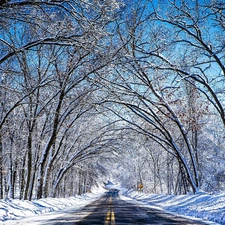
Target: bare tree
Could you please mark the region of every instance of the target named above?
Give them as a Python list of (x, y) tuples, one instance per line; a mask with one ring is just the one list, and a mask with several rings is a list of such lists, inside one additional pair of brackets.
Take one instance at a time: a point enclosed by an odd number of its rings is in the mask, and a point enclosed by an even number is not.
[(220, 116), (223, 123), (225, 125), (225, 118), (223, 98), (224, 94), (224, 79), (225, 69), (223, 60), (224, 58), (224, 21), (224, 5), (223, 1), (218, 1), (210, 3), (203, 2), (201, 3), (197, 1), (192, 4), (188, 1), (184, 1), (180, 4), (176, 4), (176, 1), (171, 1), (168, 5), (166, 2), (165, 6), (169, 8), (169, 12), (159, 11), (154, 6), (154, 14), (153, 18), (161, 23), (166, 27), (171, 27), (171, 37), (165, 42), (165, 46), (170, 46), (181, 51), (175, 55), (173, 54), (169, 55), (162, 51), (154, 51), (152, 55), (158, 58), (164, 66), (158, 66), (158, 68), (167, 71), (173, 71), (178, 74), (177, 80), (184, 80), (192, 85), (200, 91), (206, 98), (209, 103), (213, 105), (215, 109)]
[[(118, 64), (116, 68), (114, 67), (109, 68), (110, 76), (101, 76), (101, 82), (107, 85), (107, 90), (109, 94), (108, 100), (103, 100), (103, 103), (111, 102), (115, 104), (113, 106), (107, 105), (117, 116), (134, 126), (142, 133), (148, 136), (176, 158), (179, 165), (183, 182), (187, 182), (191, 186), (194, 194), (200, 187), (198, 172), (198, 156), (197, 151), (193, 144), (193, 140), (190, 134), (190, 120), (188, 124), (184, 115), (188, 109), (185, 105), (190, 107), (190, 99), (185, 99), (184, 91), (179, 84), (175, 83), (177, 76), (177, 67), (171, 70), (167, 58), (171, 57), (175, 54), (171, 51), (173, 41), (170, 37), (170, 26), (160, 29), (155, 20), (156, 11), (149, 12), (149, 8), (144, 5), (135, 5), (133, 11), (128, 15), (129, 19), (127, 23), (122, 23), (118, 22), (118, 42), (122, 42), (124, 47), (124, 57)], [(196, 116), (199, 117), (204, 109), (200, 105)], [(198, 127), (198, 121), (191, 121), (191, 127)], [(132, 118), (136, 116), (140, 118), (142, 122), (138, 123)], [(189, 187), (184, 187), (184, 192), (188, 191)], [(114, 106), (117, 103), (118, 107)], [(194, 88), (192, 91), (194, 95)]]
[[(121, 4), (116, 1), (108, 2), (91, 1), (85, 3), (80, 1), (1, 1), (0, 6), (1, 24), (0, 28), (2, 32), (0, 39), (2, 56), (0, 60), (1, 87), (1, 102), (2, 108), (0, 122), (0, 149), (1, 161), (5, 161), (4, 155), (8, 147), (3, 138), (5, 127), (8, 126), (8, 121), (16, 112), (20, 112), (14, 121), (16, 126), (23, 129), (26, 146), (21, 161), (18, 166), (18, 179), (20, 190), (20, 198), (31, 199), (34, 193), (39, 197), (48, 196), (49, 179), (52, 174), (52, 168), (59, 153), (67, 144), (68, 138), (76, 124), (77, 120), (84, 114), (93, 108), (91, 101), (85, 102), (94, 90), (86, 79), (94, 72), (105, 66), (111, 61), (118, 50), (108, 47), (106, 37), (113, 34), (109, 32), (110, 23), (115, 20), (116, 12)], [(10, 156), (6, 162), (9, 166), (10, 175), (6, 174), (10, 179), (11, 193), (9, 197), (13, 197), (13, 187), (14, 181), (12, 177), (13, 169), (12, 158), (15, 154), (14, 149), (10, 148)], [(13, 142), (15, 139), (13, 129), (6, 134), (8, 135), (12, 132)], [(3, 181), (3, 169), (1, 165), (1, 181)], [(33, 191), (37, 185), (37, 193)], [(80, 157), (85, 159), (81, 152)], [(12, 100), (7, 103), (7, 99)]]

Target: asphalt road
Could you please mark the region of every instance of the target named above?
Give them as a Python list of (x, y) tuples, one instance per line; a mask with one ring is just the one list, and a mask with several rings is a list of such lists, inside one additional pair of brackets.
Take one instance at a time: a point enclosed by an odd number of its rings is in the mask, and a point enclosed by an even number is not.
[(56, 219), (45, 221), (45, 225), (130, 225), (128, 224), (137, 225), (149, 225), (153, 224), (164, 225), (201, 225), (207, 223), (203, 223), (176, 216), (162, 211), (152, 208), (141, 206), (137, 204), (126, 201), (120, 199), (116, 190), (112, 190), (107, 193), (103, 197), (89, 205), (83, 208), (83, 210), (79, 212), (70, 212), (66, 214), (66, 216), (56, 218)]

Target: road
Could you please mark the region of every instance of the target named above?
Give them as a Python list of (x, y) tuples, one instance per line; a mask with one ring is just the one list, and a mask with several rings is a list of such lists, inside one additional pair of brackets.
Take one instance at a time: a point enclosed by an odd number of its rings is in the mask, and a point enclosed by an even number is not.
[(153, 224), (164, 225), (200, 225), (207, 224), (201, 222), (190, 220), (170, 214), (160, 210), (143, 206), (142, 205), (120, 199), (117, 190), (111, 190), (98, 200), (90, 204), (85, 207), (79, 212), (75, 212), (71, 211), (64, 216), (60, 216), (54, 219), (46, 221), (42, 224), (49, 225), (130, 225), (128, 224), (137, 225), (149, 225)]

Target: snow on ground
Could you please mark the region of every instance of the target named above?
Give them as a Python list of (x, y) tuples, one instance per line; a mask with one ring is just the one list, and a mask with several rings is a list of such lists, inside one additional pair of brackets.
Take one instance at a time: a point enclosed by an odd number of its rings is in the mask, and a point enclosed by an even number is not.
[[(0, 224), (33, 224), (39, 224), (40, 221), (43, 214), (47, 216), (47, 219), (58, 217), (60, 214), (59, 210), (68, 209), (72, 208), (74, 210), (79, 210), (83, 207), (89, 204), (100, 197), (106, 189), (94, 187), (91, 193), (84, 194), (84, 195), (66, 198), (48, 198), (30, 201), (26, 200), (8, 199), (4, 200), (0, 200)], [(28, 218), (27, 220), (23, 220), (25, 223), (20, 223), (17, 221), (23, 218)], [(57, 212), (51, 214), (48, 212)]]
[(217, 224), (221, 224), (225, 225), (225, 193), (214, 195), (210, 195), (205, 193), (201, 193), (194, 195), (166, 195), (152, 194), (148, 194), (132, 191), (128, 191), (123, 194), (130, 198), (143, 202), (148, 205), (155, 206), (159, 207), (164, 210), (182, 215), (195, 217), (210, 221), (216, 222)]
[[(43, 224), (43, 221), (47, 218), (53, 218), (58, 216), (64, 211), (61, 209), (67, 210), (69, 209), (78, 210), (100, 197), (106, 190), (102, 187), (97, 187), (92, 189), (92, 192), (84, 195), (67, 198), (51, 198), (29, 201), (7, 199), (9, 200), (0, 200), (0, 224), (10, 225), (15, 224), (29, 224), (36, 225)], [(150, 207), (157, 207), (173, 213), (199, 218), (216, 222), (219, 224), (225, 224), (225, 193), (216, 195), (210, 195), (205, 193), (201, 193), (194, 195), (170, 195), (148, 194), (133, 191), (129, 191), (120, 188), (121, 198), (125, 200), (133, 200)], [(112, 184), (108, 183), (108, 187), (106, 184), (106, 189), (110, 188)], [(25, 218), (22, 223), (19, 222), (21, 218)], [(112, 186), (114, 189), (119, 186)]]

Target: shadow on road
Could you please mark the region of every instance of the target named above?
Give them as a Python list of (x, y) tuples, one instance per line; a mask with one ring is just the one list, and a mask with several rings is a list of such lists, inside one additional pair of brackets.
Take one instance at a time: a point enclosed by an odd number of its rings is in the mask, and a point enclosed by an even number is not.
[(44, 224), (49, 225), (130, 225), (149, 225), (153, 224), (162, 225), (201, 225), (206, 224), (200, 222), (189, 220), (188, 219), (170, 214), (163, 211), (147, 207), (141, 206), (132, 202), (121, 200), (118, 196), (118, 190), (111, 190), (105, 194), (105, 196), (83, 208), (81, 212), (71, 212), (66, 215), (66, 217), (59, 218), (53, 220), (47, 221), (49, 222)]

